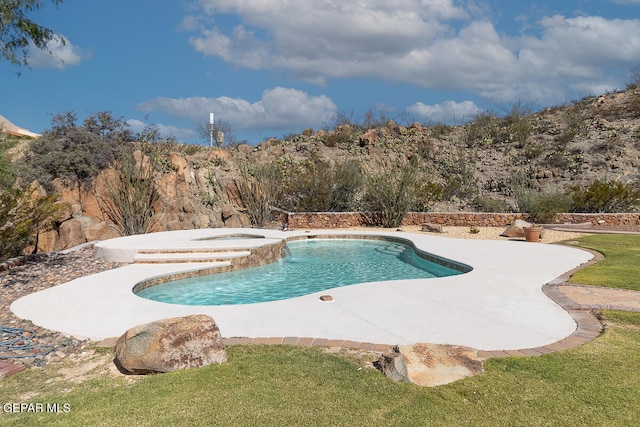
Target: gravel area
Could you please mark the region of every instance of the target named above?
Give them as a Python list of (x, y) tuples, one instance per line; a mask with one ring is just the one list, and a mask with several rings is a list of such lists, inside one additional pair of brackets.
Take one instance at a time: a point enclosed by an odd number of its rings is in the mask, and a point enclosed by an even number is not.
[(70, 281), (76, 278), (96, 273), (123, 265), (94, 258), (92, 247), (79, 251), (66, 254), (44, 254), (29, 256), (0, 265), (0, 360), (19, 362), (29, 366), (42, 366), (50, 362), (63, 359), (69, 355), (80, 352), (90, 341), (80, 340), (36, 326), (31, 321), (17, 318), (9, 308), (12, 302), (25, 295)]
[[(2, 332), (0, 336), (0, 360), (20, 362), (28, 366), (42, 366), (50, 362), (61, 360), (72, 354), (80, 353), (91, 341), (80, 340), (36, 326), (32, 322), (16, 317), (9, 309), (11, 303), (22, 296), (70, 281), (76, 278), (118, 267), (124, 264), (105, 261), (94, 257), (92, 247), (88, 247), (76, 252), (34, 255), (0, 265), (0, 326)], [(477, 227), (478, 233), (471, 233), (471, 227), (443, 227), (444, 233), (426, 233), (439, 236), (474, 239), (488, 239), (509, 240), (499, 235), (505, 228)], [(574, 238), (587, 234), (563, 231), (545, 230), (542, 243), (551, 243)], [(401, 231), (421, 232), (419, 226), (403, 227)]]

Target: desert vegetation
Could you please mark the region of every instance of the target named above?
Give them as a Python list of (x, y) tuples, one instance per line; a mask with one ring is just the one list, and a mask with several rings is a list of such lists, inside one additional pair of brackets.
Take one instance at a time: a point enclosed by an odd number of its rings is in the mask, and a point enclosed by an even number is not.
[[(78, 198), (96, 197), (101, 209), (94, 221), (103, 221), (123, 235), (155, 230), (229, 225), (270, 225), (272, 208), (301, 212), (368, 211), (375, 225), (396, 227), (408, 211), (441, 211), (526, 212), (538, 222), (552, 222), (557, 212), (610, 212), (637, 211), (640, 206), (640, 88), (634, 83), (623, 91), (582, 99), (566, 105), (535, 112), (532, 106), (519, 104), (480, 113), (464, 126), (410, 123), (368, 111), (361, 119), (342, 113), (323, 129), (269, 139), (255, 146), (235, 142), (222, 148), (181, 144), (170, 138), (163, 138), (152, 125), (137, 135), (129, 130), (124, 120), (105, 110), (80, 121), (72, 111), (54, 116), (51, 127), (36, 141), (3, 141), (4, 148), (18, 153), (2, 163), (2, 189), (7, 198), (11, 191), (35, 189), (52, 204), (56, 194), (78, 193)], [(38, 236), (37, 228), (54, 229), (69, 218), (87, 215), (84, 201), (72, 201), (63, 218), (37, 219), (27, 227), (33, 236)], [(9, 200), (4, 208), (8, 217), (18, 213)], [(28, 238), (17, 246), (31, 247), (33, 238)]]
[(53, 194), (49, 195), (38, 193), (36, 186), (21, 184), (17, 178), (18, 173), (14, 165), (7, 157), (6, 152), (16, 147), (18, 141), (8, 141), (0, 132), (0, 240), (2, 244), (0, 248), (0, 261), (16, 256), (21, 255), (24, 249), (34, 244), (41, 232), (55, 227), (56, 221), (59, 217), (64, 205), (57, 202), (57, 195)]

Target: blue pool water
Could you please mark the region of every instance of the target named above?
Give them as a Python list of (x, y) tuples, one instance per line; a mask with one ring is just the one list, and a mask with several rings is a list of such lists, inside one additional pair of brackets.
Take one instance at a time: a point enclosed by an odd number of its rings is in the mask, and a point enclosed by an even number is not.
[(332, 288), (367, 282), (440, 277), (461, 274), (461, 272), (419, 257), (411, 247), (398, 243), (386, 241), (357, 239), (314, 239), (288, 243), (291, 255), (278, 262), (248, 269), (174, 281), (146, 288), (136, 293), (141, 297), (156, 301), (186, 305), (224, 305), (245, 304), (281, 300), (309, 294)]

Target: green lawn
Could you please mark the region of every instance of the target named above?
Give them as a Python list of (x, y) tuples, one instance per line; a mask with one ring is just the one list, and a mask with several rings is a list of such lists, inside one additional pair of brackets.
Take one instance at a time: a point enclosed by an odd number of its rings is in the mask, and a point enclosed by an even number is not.
[[(64, 372), (59, 366), (50, 365), (43, 369), (31, 369), (0, 381), (0, 403), (67, 403), (70, 409), (69, 413), (0, 413), (0, 426), (44, 425), (141, 426), (263, 425), (320, 426), (403, 426), (426, 425), (519, 426), (543, 425), (580, 426), (588, 425), (625, 426), (640, 425), (640, 313), (610, 312), (601, 313), (607, 324), (606, 332), (591, 343), (576, 349), (537, 357), (494, 359), (487, 361), (485, 374), (440, 387), (426, 388), (391, 381), (375, 370), (366, 367), (364, 360), (351, 356), (329, 354), (318, 348), (304, 348), (285, 346), (234, 346), (228, 348), (229, 363), (167, 374), (142, 377), (133, 382), (105, 374), (81, 383), (60, 379)], [(630, 264), (612, 258), (638, 258), (637, 245), (627, 236), (593, 236), (604, 240), (595, 242), (589, 237), (581, 240), (601, 251), (617, 266)], [(629, 282), (624, 274), (611, 274), (620, 281), (619, 288)], [(631, 249), (621, 249), (624, 241)]]
[(570, 282), (591, 285), (640, 290), (640, 235), (601, 234), (586, 236), (575, 240), (581, 246), (596, 250), (604, 255), (605, 259), (589, 267), (577, 272), (571, 277)]

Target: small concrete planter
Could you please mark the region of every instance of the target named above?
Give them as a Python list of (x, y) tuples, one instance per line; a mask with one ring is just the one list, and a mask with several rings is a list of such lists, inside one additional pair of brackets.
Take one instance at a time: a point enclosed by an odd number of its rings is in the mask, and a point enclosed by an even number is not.
[(543, 229), (540, 227), (530, 226), (532, 227), (523, 227), (523, 229), (525, 236), (525, 240), (528, 242), (539, 242), (540, 240), (541, 234)]

